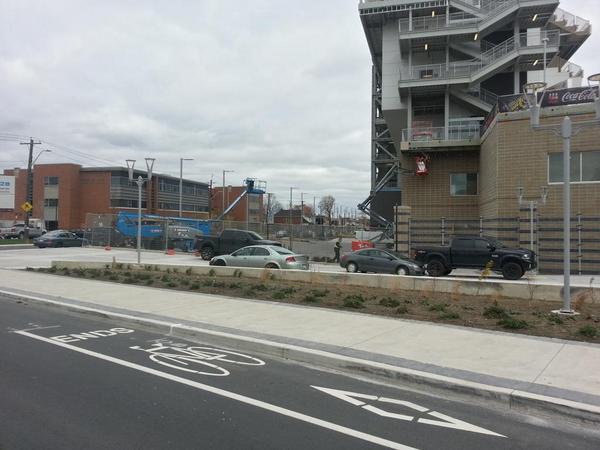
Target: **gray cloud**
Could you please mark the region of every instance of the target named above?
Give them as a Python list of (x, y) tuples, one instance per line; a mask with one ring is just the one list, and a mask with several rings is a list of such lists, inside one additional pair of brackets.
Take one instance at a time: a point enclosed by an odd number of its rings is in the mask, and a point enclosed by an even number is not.
[[(370, 171), (370, 57), (358, 15), (356, 0), (288, 2), (260, 0), (249, 2), (196, 1), (58, 0), (52, 2), (0, 0), (3, 13), (0, 17), (0, 96), (5, 106), (0, 112), (0, 131), (33, 136), (77, 150), (94, 158), (59, 148), (43, 157), (44, 162), (75, 161), (88, 165), (123, 164), (124, 159), (154, 156), (158, 172), (178, 174), (179, 157), (195, 158), (185, 166), (185, 176), (208, 182), (212, 176), (219, 185), (222, 169), (236, 170), (227, 180), (237, 183), (248, 175), (264, 179), (283, 202), (287, 199), (292, 185), (307, 193), (307, 198), (331, 194), (347, 206), (353, 206), (368, 195)], [(592, 37), (573, 60), (591, 73), (600, 71), (597, 55), (599, 37)], [(564, 0), (561, 7), (600, 23), (595, 0)], [(26, 160), (23, 146), (15, 142), (0, 141), (0, 161)]]

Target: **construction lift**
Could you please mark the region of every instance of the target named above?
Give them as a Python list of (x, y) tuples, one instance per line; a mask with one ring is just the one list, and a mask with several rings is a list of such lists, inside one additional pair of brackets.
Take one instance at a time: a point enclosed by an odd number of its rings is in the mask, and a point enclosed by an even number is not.
[(246, 188), (242, 193), (214, 220), (218, 221), (223, 220), (229, 212), (233, 210), (236, 206), (243, 198), (249, 194), (266, 194), (266, 181), (258, 180), (254, 178), (246, 178), (244, 181)]
[(368, 215), (380, 225), (382, 226), (383, 230), (381, 234), (372, 240), (382, 241), (388, 239), (394, 239), (394, 223), (384, 217), (371, 209), (370, 205), (376, 194), (384, 188), (387, 182), (397, 174), (409, 174), (414, 175), (414, 172), (410, 170), (401, 168), (399, 162), (396, 162), (378, 182), (365, 200), (357, 205), (358, 209)]

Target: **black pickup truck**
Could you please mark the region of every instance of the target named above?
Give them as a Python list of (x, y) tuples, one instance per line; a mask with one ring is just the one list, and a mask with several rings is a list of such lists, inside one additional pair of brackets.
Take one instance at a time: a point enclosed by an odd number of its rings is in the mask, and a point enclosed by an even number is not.
[(195, 242), (194, 248), (204, 260), (209, 260), (218, 255), (231, 253), (243, 247), (251, 245), (274, 245), (281, 246), (281, 242), (267, 240), (258, 234), (252, 231), (232, 229), (225, 229), (217, 236), (202, 236), (197, 238)]
[(535, 252), (526, 249), (514, 248), (508, 248), (493, 238), (474, 236), (460, 236), (452, 239), (449, 245), (433, 247), (421, 247), (413, 249), (413, 258), (424, 267), (429, 275), (435, 277), (448, 275), (453, 269), (458, 268), (483, 269), (488, 268), (495, 272), (501, 273), (505, 279), (514, 280), (520, 279), (526, 271), (535, 269), (537, 265)]

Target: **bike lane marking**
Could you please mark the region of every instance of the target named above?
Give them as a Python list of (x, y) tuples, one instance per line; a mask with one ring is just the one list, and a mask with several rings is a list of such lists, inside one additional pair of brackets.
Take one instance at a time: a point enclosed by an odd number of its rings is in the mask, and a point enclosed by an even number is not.
[(362, 440), (385, 447), (400, 450), (418, 450), (412, 447), (396, 442), (330, 422), (256, 399), (174, 375), (124, 360), (48, 338), (24, 331), (14, 331), (17, 334), (34, 339), (113, 363), (185, 385), (217, 395), (279, 414)]

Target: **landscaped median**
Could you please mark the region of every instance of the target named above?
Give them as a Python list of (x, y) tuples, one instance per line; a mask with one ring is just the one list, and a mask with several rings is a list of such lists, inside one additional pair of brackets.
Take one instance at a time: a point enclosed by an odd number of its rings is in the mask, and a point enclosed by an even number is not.
[[(578, 296), (573, 305), (581, 313), (573, 317), (558, 316), (549, 312), (560, 307), (560, 303), (532, 298), (512, 298), (498, 293), (518, 292), (518, 285), (513, 284), (510, 289), (492, 289), (493, 296), (486, 293), (486, 281), (469, 281), (470, 286), (478, 283), (483, 286), (478, 295), (469, 295), (461, 292), (464, 281), (438, 280), (414, 277), (298, 271), (266, 270), (262, 269), (202, 266), (146, 265), (115, 263), (60, 261), (53, 263), (50, 269), (27, 269), (59, 275), (159, 288), (281, 302), (317, 307), (340, 309), (384, 316), (426, 321), (534, 335), (600, 343), (600, 304), (593, 290)], [(528, 288), (528, 284), (520, 284), (522, 296)], [(444, 288), (438, 291), (436, 285)], [(506, 283), (493, 283), (500, 286)]]

